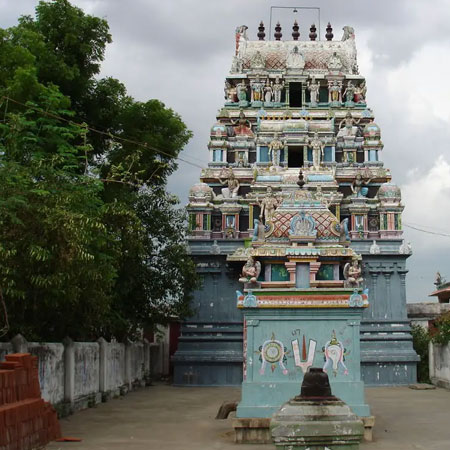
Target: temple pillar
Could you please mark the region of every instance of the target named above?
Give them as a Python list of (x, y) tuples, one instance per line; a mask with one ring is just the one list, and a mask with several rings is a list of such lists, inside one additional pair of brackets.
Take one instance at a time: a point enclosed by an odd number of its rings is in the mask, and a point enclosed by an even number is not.
[(296, 262), (294, 261), (289, 261), (284, 263), (287, 270), (289, 273), (290, 278), (290, 282), (295, 284), (296, 280)]
[(393, 273), (393, 270), (383, 270), (382, 273), (385, 279), (385, 284), (386, 288), (385, 289), (386, 303), (387, 309), (386, 313), (388, 317), (392, 317), (391, 293), (391, 277)]
[(378, 270), (374, 269), (369, 269), (369, 272), (371, 276), (371, 284), (370, 301), (371, 299), (370, 308), (370, 314), (371, 318), (373, 318), (377, 316), (378, 304), (376, 300), (377, 292), (377, 283), (378, 277), (380, 273)]
[(253, 231), (254, 229), (254, 206), (253, 204), (249, 204), (249, 231)]
[(398, 275), (399, 274), (401, 286), (401, 293), (402, 303), (403, 301), (406, 305), (406, 274), (410, 271), (406, 270), (397, 270)]
[(315, 261), (314, 262), (310, 262), (310, 283), (312, 283), (316, 281), (316, 275), (321, 265), (321, 262)]

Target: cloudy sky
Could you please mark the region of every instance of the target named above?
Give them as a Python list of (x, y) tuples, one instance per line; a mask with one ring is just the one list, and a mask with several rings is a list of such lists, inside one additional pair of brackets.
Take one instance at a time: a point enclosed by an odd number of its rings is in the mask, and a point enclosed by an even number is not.
[[(450, 235), (450, 94), (450, 0), (435, 0), (431, 3), (420, 0), (336, 0), (303, 2), (258, 0), (72, 0), (88, 13), (108, 19), (113, 38), (102, 69), (102, 76), (116, 77), (125, 83), (130, 94), (143, 101), (156, 97), (179, 113), (194, 133), (194, 137), (185, 149), (183, 157), (197, 164), (206, 164), (208, 160), (207, 146), (209, 129), (214, 122), (216, 112), (223, 103), (223, 81), (230, 67), (234, 48), (234, 31), (236, 26), (244, 24), (249, 27), (249, 35), (255, 39), (259, 21), (264, 20), (268, 32), (271, 6), (309, 6), (320, 7), (322, 37), (328, 20), (333, 24), (335, 39), (341, 39), (343, 25), (350, 25), (355, 29), (360, 71), (367, 78), (369, 106), (374, 110), (377, 123), (381, 125), (385, 165), (391, 168), (394, 182), (401, 186), (406, 207), (403, 217), (406, 240), (412, 243), (414, 254), (408, 261), (408, 302), (429, 301), (427, 296), (433, 289), (434, 276), (437, 270), (450, 280), (450, 237), (416, 231), (406, 225)], [(280, 20), (286, 36), (290, 35), (294, 15), (301, 26), (301, 35), (305, 37), (312, 22), (319, 23), (317, 10), (293, 12), (289, 10), (273, 9), (272, 21)], [(20, 14), (33, 14), (37, 0), (0, 0), (1, 16), (0, 27), (13, 26)], [(169, 188), (185, 204), (189, 187), (197, 181), (200, 169), (180, 162), (179, 171), (170, 179)]]

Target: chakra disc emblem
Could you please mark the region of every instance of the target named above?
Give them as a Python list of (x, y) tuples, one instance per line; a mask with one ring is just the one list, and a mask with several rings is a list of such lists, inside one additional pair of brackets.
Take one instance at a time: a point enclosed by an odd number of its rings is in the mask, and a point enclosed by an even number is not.
[(264, 358), (267, 362), (272, 363), (274, 363), (279, 362), (283, 355), (283, 351), (280, 344), (276, 341), (269, 341), (263, 348), (263, 352)]
[(259, 352), (261, 364), (260, 373), (262, 375), (264, 375), (266, 365), (270, 365), (271, 370), (273, 373), (277, 365), (281, 368), (283, 374), (287, 376), (288, 372), (285, 365), (287, 361), (286, 354), (288, 353), (286, 348), (281, 341), (276, 339), (273, 333), (271, 339), (264, 341), (262, 345), (259, 348)]

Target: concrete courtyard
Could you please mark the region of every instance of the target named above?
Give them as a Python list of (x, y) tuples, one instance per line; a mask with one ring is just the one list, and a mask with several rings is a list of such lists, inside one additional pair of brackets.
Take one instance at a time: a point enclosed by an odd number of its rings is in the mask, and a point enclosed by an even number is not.
[[(51, 443), (47, 450), (145, 450), (206, 450), (275, 449), (273, 445), (237, 445), (233, 441), (232, 419), (218, 421), (214, 418), (221, 403), (226, 400), (239, 399), (240, 392), (239, 388), (183, 388), (160, 384), (133, 392), (126, 396), (78, 413), (61, 421), (63, 436), (81, 438), (82, 442)], [(450, 450), (450, 392), (442, 389), (417, 391), (404, 387), (366, 388), (367, 400), (376, 418), (373, 442), (363, 444), (360, 448), (366, 450)]]

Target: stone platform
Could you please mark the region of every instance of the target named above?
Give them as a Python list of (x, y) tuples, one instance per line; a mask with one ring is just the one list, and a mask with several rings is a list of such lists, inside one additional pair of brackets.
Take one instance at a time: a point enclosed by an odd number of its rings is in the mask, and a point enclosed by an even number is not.
[[(237, 418), (233, 420), (232, 424), (235, 434), (235, 442), (238, 444), (264, 444), (272, 442), (270, 430), (270, 425), (271, 419), (267, 418)], [(367, 416), (365, 417), (360, 417), (364, 425), (364, 432), (363, 439), (365, 442), (369, 442), (373, 441), (373, 431), (375, 424), (375, 416)]]

